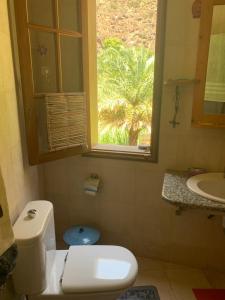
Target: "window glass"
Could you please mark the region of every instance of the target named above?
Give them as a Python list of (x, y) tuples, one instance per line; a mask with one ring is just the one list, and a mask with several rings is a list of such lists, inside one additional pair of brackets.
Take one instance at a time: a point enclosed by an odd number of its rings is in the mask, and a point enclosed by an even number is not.
[(154, 79), (155, 48), (156, 28), (157, 0), (119, 0), (115, 1), (97, 0), (97, 9), (96, 13), (97, 21), (97, 58), (98, 70), (97, 74), (98, 82), (98, 144), (111, 145), (131, 146), (131, 149), (150, 151), (150, 143), (153, 99)]
[(80, 20), (79, 15), (80, 17), (80, 7), (79, 2), (81, 1), (75, 0), (59, 0), (59, 18), (60, 28), (66, 30), (79, 32), (81, 31)]
[(27, 0), (28, 15), (29, 23), (40, 25), (42, 25), (50, 27), (54, 27), (54, 14), (53, 16), (54, 8), (54, 1), (50, 0)]
[(32, 61), (34, 88), (35, 93), (52, 92), (58, 92), (57, 79), (57, 68), (56, 53), (56, 49), (55, 34), (53, 33), (43, 32), (34, 30), (30, 30), (31, 49)]
[(61, 44), (62, 66), (63, 89), (64, 92), (79, 92), (83, 91), (82, 64), (82, 43), (81, 39), (72, 37), (65, 36), (61, 36)]

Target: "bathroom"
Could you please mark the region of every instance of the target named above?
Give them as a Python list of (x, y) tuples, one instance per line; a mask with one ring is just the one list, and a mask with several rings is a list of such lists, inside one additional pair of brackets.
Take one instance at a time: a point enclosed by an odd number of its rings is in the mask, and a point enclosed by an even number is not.
[[(205, 168), (209, 172), (223, 172), (225, 164), (225, 128), (198, 128), (191, 125), (194, 85), (182, 87), (178, 120), (180, 124), (174, 129), (170, 122), (174, 112), (174, 88), (170, 86), (163, 86), (160, 120), (158, 159), (157, 163), (128, 160), (100, 158), (78, 155), (31, 166), (28, 159), (23, 111), (17, 86), (19, 75), (13, 65), (13, 51), (10, 38), (10, 18), (8, 12), (10, 1), (0, 0), (0, 93), (2, 113), (0, 119), (0, 165), (5, 185), (11, 223), (14, 224), (27, 202), (40, 199), (45, 199), (53, 203), (54, 208), (57, 244), (58, 249), (66, 248), (62, 238), (64, 230), (76, 224), (83, 224), (98, 228), (101, 232), (101, 244), (118, 245), (125, 247), (132, 251), (138, 259), (139, 269), (136, 285), (153, 285), (157, 287), (161, 300), (195, 300), (191, 288), (200, 288), (225, 289), (225, 235), (222, 225), (222, 214), (211, 215), (208, 211), (187, 209), (178, 215), (175, 207), (162, 199), (162, 189), (165, 171), (169, 169), (174, 170), (186, 170), (191, 167)], [(200, 19), (192, 17), (193, 0), (168, 0), (166, 9), (165, 50), (163, 74), (164, 81), (170, 78), (195, 79), (196, 72)], [(102, 187), (95, 197), (84, 194), (83, 183), (90, 174), (98, 174), (102, 181)], [(20, 299), (15, 293), (10, 279), (5, 287), (0, 292), (0, 300)]]

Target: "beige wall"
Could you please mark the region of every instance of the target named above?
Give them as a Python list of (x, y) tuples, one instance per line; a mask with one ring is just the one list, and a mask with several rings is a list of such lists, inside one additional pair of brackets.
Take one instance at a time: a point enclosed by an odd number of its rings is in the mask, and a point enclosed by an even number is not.
[[(76, 157), (46, 164), (44, 168), (46, 197), (54, 203), (57, 233), (60, 247), (62, 243), (62, 233), (65, 228), (75, 224), (87, 224), (94, 225), (102, 230), (102, 242), (129, 246), (137, 255), (159, 258), (193, 265), (221, 267), (225, 269), (225, 236), (221, 224), (221, 217), (216, 217), (208, 221), (206, 212), (188, 211), (180, 216), (175, 216), (175, 208), (164, 202), (161, 197), (163, 175), (165, 168), (184, 169), (192, 166), (205, 167), (210, 170), (223, 170), (225, 163), (225, 130), (191, 128), (191, 116), (193, 93), (193, 87), (182, 87), (181, 109), (179, 115), (180, 126), (173, 130), (169, 124), (173, 114), (174, 89), (164, 86), (164, 92), (161, 119), (159, 162), (158, 164)], [(191, 12), (192, 0), (170, 0), (168, 4), (166, 39), (165, 66), (165, 79), (172, 78), (194, 78), (195, 72), (199, 20), (193, 19)], [(82, 188), (84, 180), (91, 173), (97, 173), (102, 177), (104, 186), (102, 191), (96, 198), (84, 195)]]
[(225, 5), (218, 5), (214, 7), (213, 15), (212, 30), (212, 34), (224, 33), (225, 21), (225, 17), (224, 19), (225, 13)]
[[(19, 127), (18, 111), (13, 69), (12, 57), (7, 8), (7, 0), (1, 0), (0, 3), (0, 65), (0, 144), (0, 166), (1, 166), (5, 183), (10, 213), (11, 221), (14, 222), (19, 213), (22, 209), (27, 201), (39, 198), (38, 176), (36, 167), (31, 168), (28, 165), (24, 151), (25, 146), (23, 142), (24, 138)], [(0, 299), (13, 299), (13, 293), (11, 289), (0, 291)]]

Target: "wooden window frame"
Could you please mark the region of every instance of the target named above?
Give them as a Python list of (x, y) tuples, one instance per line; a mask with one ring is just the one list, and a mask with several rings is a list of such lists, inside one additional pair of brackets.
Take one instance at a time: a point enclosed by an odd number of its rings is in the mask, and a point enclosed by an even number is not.
[(200, 24), (199, 41), (197, 57), (196, 74), (196, 78), (199, 82), (195, 85), (194, 92), (193, 106), (192, 115), (192, 127), (209, 128), (225, 128), (225, 115), (219, 114), (210, 114), (204, 113), (204, 101), (206, 80), (208, 63), (208, 59), (210, 42), (211, 31), (213, 14), (213, 7), (216, 5), (225, 5), (225, 0), (204, 0), (202, 2)]
[[(24, 35), (24, 28), (28, 28), (27, 14), (21, 13), (21, 6), (25, 7), (26, 0), (8, 0), (10, 9), (12, 42), (14, 53), (14, 60), (17, 88), (19, 98), (23, 98), (23, 104), (28, 154), (30, 164), (34, 165), (79, 154), (87, 155), (93, 157), (98, 157), (133, 160), (153, 162), (158, 162), (159, 133), (161, 101), (163, 86), (163, 72), (164, 50), (165, 35), (166, 13), (167, 0), (158, 0), (156, 45), (155, 68), (154, 93), (152, 123), (152, 131), (151, 138), (152, 142), (151, 149), (151, 154), (114, 151), (103, 151), (91, 149), (91, 145), (97, 138), (97, 119), (98, 115), (97, 106), (97, 62), (96, 51), (92, 51), (94, 46), (96, 49), (96, 13), (93, 19), (93, 9), (96, 4), (94, 0), (81, 0), (82, 33), (60, 30), (59, 25), (58, 0), (54, 0), (56, 15), (56, 28), (33, 24), (28, 25), (32, 29), (55, 33), (57, 36), (57, 46), (60, 42), (60, 35), (67, 35), (82, 38), (83, 72), (83, 82), (87, 103), (87, 117), (90, 122), (87, 122), (88, 140), (87, 150), (81, 146), (40, 154), (38, 140), (38, 123), (36, 109), (36, 99), (42, 95), (34, 93), (34, 84), (32, 76), (32, 63), (30, 49), (29, 31)], [(63, 92), (62, 87), (62, 75), (58, 77), (59, 92)], [(61, 64), (60, 59), (61, 59), (59, 51), (57, 57), (60, 68)], [(25, 48), (25, 53), (29, 53), (29, 57), (23, 54)], [(13, 13), (17, 9), (17, 16)], [(59, 68), (59, 75), (63, 71)]]
[[(164, 55), (165, 39), (166, 17), (167, 0), (158, 0), (157, 19), (157, 25), (155, 49), (155, 71), (153, 93), (152, 121), (151, 142), (151, 153), (142, 151), (123, 151), (113, 150), (113, 146), (108, 150), (101, 150), (91, 146), (91, 151), (85, 154), (85, 156), (104, 158), (133, 160), (153, 162), (158, 162), (159, 135), (160, 125), (160, 118), (161, 102), (163, 86), (163, 75)], [(91, 131), (91, 145), (96, 145), (98, 137), (97, 136), (98, 126), (97, 121), (98, 117), (97, 106), (97, 61), (96, 38), (96, 1), (90, 0), (85, 0), (87, 7), (86, 5), (87, 24), (86, 22), (88, 47), (92, 50), (87, 53), (88, 60), (92, 79), (89, 86), (90, 115)], [(121, 150), (124, 148), (121, 145)]]
[[(85, 40), (86, 32), (85, 20), (84, 16), (85, 12), (85, 1), (80, 1), (82, 22), (82, 31), (81, 33), (73, 31), (60, 29), (59, 24), (59, 4), (58, 0), (54, 0), (54, 11), (53, 15), (55, 24), (54, 28), (46, 26), (29, 23), (27, 18), (28, 14), (28, 9), (26, 5), (26, 0), (14, 0), (14, 2), (9, 2), (11, 22), (11, 34), (13, 38), (14, 59), (15, 73), (20, 74), (17, 80), (17, 90), (22, 90), (23, 106), (24, 112), (25, 126), (29, 163), (35, 165), (49, 161), (54, 160), (73, 155), (82, 154), (88, 150), (90, 145), (90, 127), (88, 122), (87, 127), (87, 136), (88, 142), (87, 149), (81, 146), (60, 150), (43, 153), (40, 153), (39, 149), (38, 134), (38, 125), (36, 103), (40, 97), (44, 95), (43, 93), (35, 93), (32, 68), (32, 62), (29, 32), (30, 29), (53, 33), (56, 35), (56, 49), (58, 66), (57, 79), (59, 88), (58, 93), (63, 93), (62, 78), (61, 56), (60, 47), (60, 36), (70, 36), (78, 38), (82, 38), (82, 58), (85, 62), (86, 49), (85, 48), (87, 44)], [(89, 74), (86, 63), (83, 67), (83, 77), (84, 91), (87, 84), (84, 80), (89, 80), (88, 74)], [(89, 97), (87, 97), (87, 116), (89, 120)], [(17, 35), (13, 31), (17, 30)], [(27, 58), (26, 53), (30, 53)], [(26, 7), (25, 12), (23, 9)], [(19, 66), (20, 72), (18, 69)]]

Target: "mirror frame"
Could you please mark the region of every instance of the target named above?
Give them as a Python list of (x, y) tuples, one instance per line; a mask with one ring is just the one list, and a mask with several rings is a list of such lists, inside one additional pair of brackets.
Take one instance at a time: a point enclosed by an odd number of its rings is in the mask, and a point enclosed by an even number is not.
[(194, 92), (194, 96), (192, 118), (192, 125), (195, 127), (218, 128), (225, 128), (225, 114), (208, 114), (204, 113), (204, 101), (206, 80), (208, 63), (208, 59), (210, 42), (211, 31), (213, 14), (213, 7), (216, 5), (225, 5), (225, 0), (203, 0), (202, 2), (200, 22), (199, 40), (197, 56), (196, 74), (196, 78), (199, 82), (195, 85)]

